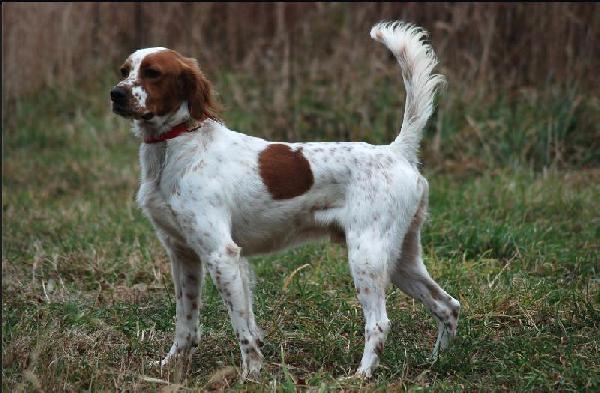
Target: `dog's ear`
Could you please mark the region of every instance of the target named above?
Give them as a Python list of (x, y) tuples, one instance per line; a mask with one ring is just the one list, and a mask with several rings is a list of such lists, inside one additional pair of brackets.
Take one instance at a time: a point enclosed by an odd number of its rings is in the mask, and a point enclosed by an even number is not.
[(213, 94), (213, 89), (211, 83), (206, 78), (199, 68), (196, 60), (192, 58), (183, 58), (183, 71), (181, 76), (183, 85), (183, 98), (188, 101), (188, 108), (192, 117), (197, 120), (202, 120), (209, 118), (217, 120), (218, 116), (219, 106), (215, 100)]

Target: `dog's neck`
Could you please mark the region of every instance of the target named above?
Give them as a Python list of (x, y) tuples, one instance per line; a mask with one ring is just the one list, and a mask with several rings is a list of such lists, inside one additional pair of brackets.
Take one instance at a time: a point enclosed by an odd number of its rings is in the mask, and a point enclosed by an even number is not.
[(174, 127), (182, 123), (189, 122), (191, 126), (195, 121), (190, 115), (187, 102), (183, 102), (180, 106), (177, 111), (163, 116), (155, 116), (149, 120), (137, 119), (133, 121), (133, 131), (136, 136), (143, 139), (150, 138), (154, 138), (169, 131)]
[(148, 138), (154, 138), (169, 131), (174, 127), (182, 123), (195, 121), (191, 116), (189, 112), (187, 102), (183, 102), (176, 112), (162, 116), (155, 116), (149, 120), (141, 120), (137, 119), (133, 121), (133, 133), (142, 140), (140, 147), (140, 159), (142, 183), (149, 181), (159, 183), (165, 158), (166, 144), (164, 143), (147, 144), (143, 141)]

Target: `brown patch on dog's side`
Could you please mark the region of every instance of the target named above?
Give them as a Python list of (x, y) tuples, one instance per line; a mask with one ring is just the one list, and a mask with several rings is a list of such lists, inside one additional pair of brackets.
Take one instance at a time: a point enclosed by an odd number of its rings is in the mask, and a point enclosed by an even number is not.
[(294, 151), (288, 145), (280, 144), (270, 144), (266, 149), (261, 152), (258, 159), (260, 175), (269, 192), (275, 200), (290, 199), (301, 195), (307, 192), (312, 186), (314, 182), (314, 178), (308, 161), (302, 152), (302, 147)]

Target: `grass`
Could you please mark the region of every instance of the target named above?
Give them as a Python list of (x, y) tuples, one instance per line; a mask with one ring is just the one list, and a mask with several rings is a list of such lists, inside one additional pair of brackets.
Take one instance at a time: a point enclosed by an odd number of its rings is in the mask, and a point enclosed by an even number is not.
[[(600, 170), (588, 164), (598, 162), (592, 151), (582, 156), (581, 167), (536, 171), (535, 148), (515, 149), (525, 142), (490, 136), (516, 152), (499, 163), (502, 152), (478, 140), (466, 158), (486, 157), (481, 167), (464, 171), (447, 169), (454, 152), (424, 169), (431, 185), (430, 218), (423, 235), (427, 265), (433, 277), (463, 305), (458, 338), (435, 364), (426, 359), (435, 340), (435, 324), (423, 307), (392, 287), (386, 297), (392, 326), (379, 371), (371, 382), (347, 379), (359, 365), (362, 350), (363, 315), (354, 293), (343, 248), (322, 242), (251, 260), (257, 276), (255, 306), (258, 322), (266, 332), (265, 367), (259, 382), (240, 385), (233, 367), (239, 367), (240, 355), (223, 305), (212, 283), (206, 285), (201, 320), (202, 337), (197, 354), (179, 368), (159, 370), (149, 364), (166, 353), (171, 343), (175, 311), (169, 264), (151, 227), (134, 203), (138, 176), (137, 143), (128, 131), (128, 123), (107, 112), (104, 103), (86, 93), (64, 96), (50, 91), (20, 103), (13, 118), (5, 120), (4, 139), (2, 294), (2, 391), (165, 391), (230, 388), (251, 391), (338, 390), (532, 391), (597, 391), (600, 387), (600, 215), (596, 206), (600, 197)], [(571, 111), (545, 108), (518, 115), (529, 119), (530, 129), (541, 128), (539, 118), (559, 113), (557, 132), (579, 121)], [(269, 121), (234, 109), (226, 118), (231, 126), (251, 133), (255, 121)], [(452, 135), (441, 141), (452, 147), (461, 131), (458, 112), (448, 110), (440, 121)], [(502, 131), (509, 112), (502, 102), (495, 102), (488, 126)], [(476, 124), (484, 124), (485, 114), (466, 110)], [(434, 134), (424, 143), (431, 146)], [(388, 135), (380, 130), (381, 142)]]

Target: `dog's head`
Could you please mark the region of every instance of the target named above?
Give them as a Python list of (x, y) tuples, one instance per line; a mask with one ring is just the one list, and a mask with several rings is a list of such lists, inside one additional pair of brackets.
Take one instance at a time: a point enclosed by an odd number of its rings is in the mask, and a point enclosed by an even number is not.
[(130, 55), (120, 69), (121, 74), (123, 79), (110, 91), (113, 112), (123, 117), (149, 121), (154, 118), (168, 115), (177, 112), (187, 101), (187, 108), (191, 117), (198, 120), (209, 118), (215, 119), (217, 109), (212, 93), (212, 87), (199, 68), (195, 59), (184, 57), (177, 52), (166, 48), (158, 47), (138, 50)]

